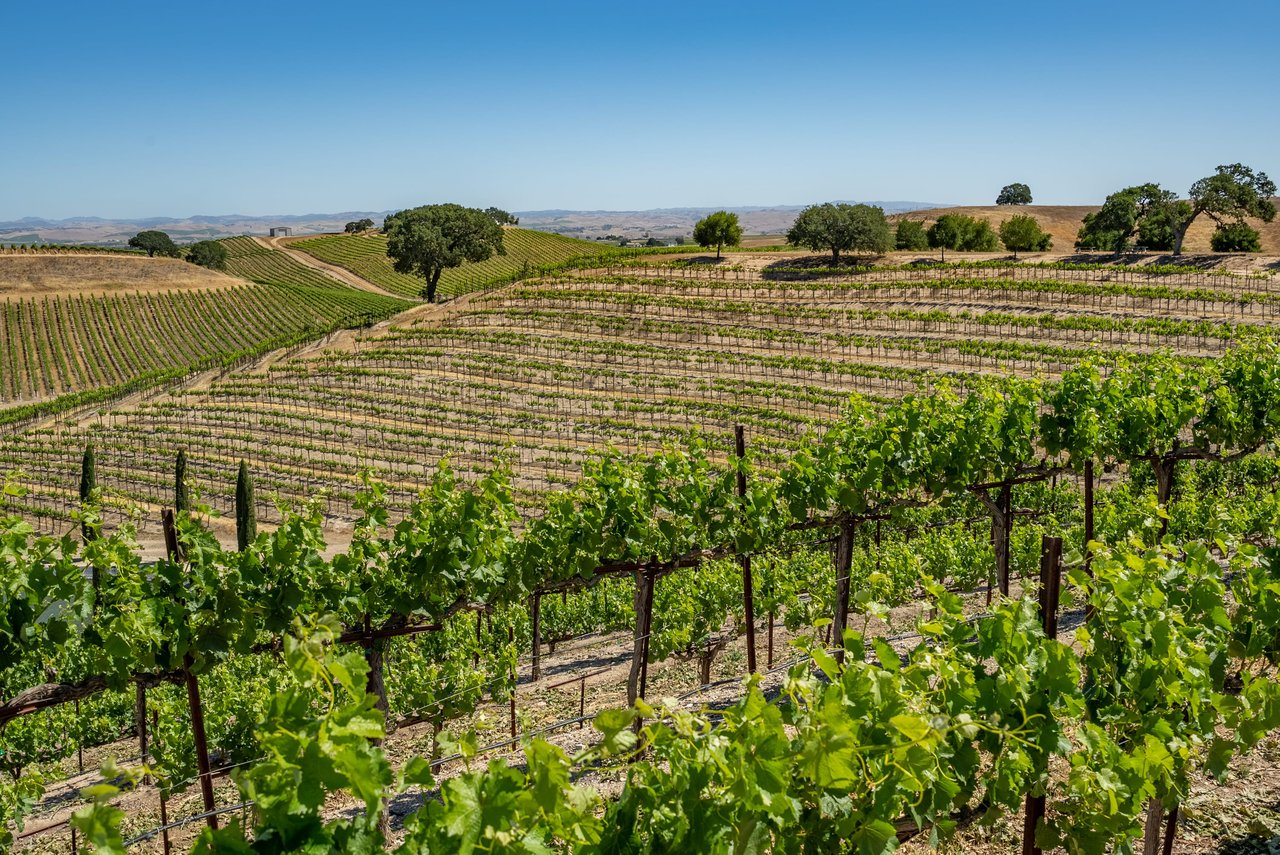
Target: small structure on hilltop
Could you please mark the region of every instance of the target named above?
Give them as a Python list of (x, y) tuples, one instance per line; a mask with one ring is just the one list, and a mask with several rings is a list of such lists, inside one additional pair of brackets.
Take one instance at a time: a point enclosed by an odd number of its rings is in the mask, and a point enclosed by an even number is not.
[(291, 236), (291, 227), (272, 227), (269, 231), (269, 237), (276, 237)]

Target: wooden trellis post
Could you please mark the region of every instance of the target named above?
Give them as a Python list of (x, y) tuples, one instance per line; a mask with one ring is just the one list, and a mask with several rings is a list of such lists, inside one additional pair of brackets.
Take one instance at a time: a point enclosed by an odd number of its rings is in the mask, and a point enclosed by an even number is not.
[(836, 597), (832, 636), (835, 649), (837, 662), (844, 664), (844, 647), (843, 634), (847, 624), (849, 603), (854, 525), (852, 521), (847, 520), (842, 523), (836, 550)]
[[(1042, 543), (1040, 570), (1039, 611), (1046, 638), (1057, 639), (1057, 617), (1060, 595), (1062, 539), (1055, 537), (1043, 537)], [(1041, 855), (1042, 851), (1035, 843), (1036, 829), (1045, 815), (1046, 799), (1044, 795), (1028, 795), (1025, 802), (1022, 855)]]
[[(748, 671), (753, 674), (757, 671), (756, 646), (756, 630), (754, 620), (753, 586), (751, 556), (746, 554), (740, 556), (743, 578), (743, 595), (746, 626)], [(745, 454), (745, 434), (743, 425), (735, 425), (735, 451), (740, 467), (737, 476), (737, 490), (739, 498), (746, 498), (746, 478), (743, 469)]]

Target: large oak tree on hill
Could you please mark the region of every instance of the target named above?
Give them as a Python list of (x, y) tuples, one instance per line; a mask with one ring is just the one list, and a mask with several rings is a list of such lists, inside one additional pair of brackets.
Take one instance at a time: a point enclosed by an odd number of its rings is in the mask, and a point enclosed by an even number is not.
[(996, 200), (996, 205), (1030, 205), (1032, 201), (1031, 191), (1027, 183), (1015, 182), (1002, 188)]
[(801, 211), (787, 235), (788, 242), (794, 245), (803, 246), (815, 251), (830, 250), (837, 265), (841, 251), (879, 253), (891, 251), (894, 247), (894, 238), (882, 208), (862, 204), (827, 203), (808, 207)]
[[(1108, 196), (1099, 211), (1085, 215), (1082, 226), (1077, 235), (1076, 247), (1080, 249), (1106, 250), (1122, 252), (1139, 227), (1155, 211), (1167, 212), (1176, 202), (1176, 194), (1162, 189), (1158, 184), (1149, 183), (1122, 189)], [(1145, 237), (1157, 240), (1159, 229), (1157, 223)]]
[(1276, 208), (1271, 199), (1277, 192), (1277, 185), (1263, 172), (1256, 172), (1242, 164), (1219, 165), (1214, 174), (1196, 181), (1189, 190), (1189, 202), (1174, 220), (1174, 255), (1180, 255), (1187, 230), (1199, 214), (1207, 214), (1220, 226), (1242, 221), (1251, 216), (1270, 223), (1276, 215)]
[(1196, 181), (1191, 187), (1186, 201), (1156, 184), (1147, 184), (1126, 188), (1110, 195), (1098, 212), (1086, 216), (1075, 245), (1082, 249), (1104, 249), (1121, 252), (1136, 231), (1144, 247), (1171, 251), (1180, 256), (1187, 231), (1197, 217), (1205, 213), (1221, 227), (1243, 222), (1247, 216), (1271, 222), (1277, 213), (1272, 199), (1277, 189), (1275, 183), (1264, 173), (1237, 163), (1217, 167), (1214, 174)]
[(496, 255), (505, 255), (501, 228), (487, 211), (449, 203), (423, 206), (401, 211), (385, 218), (383, 230), (388, 240), (387, 253), (398, 273), (424, 277), (425, 284), (421, 294), (429, 302), (434, 302), (439, 280), (444, 270), (469, 262), (482, 262)]
[(158, 253), (162, 256), (177, 257), (181, 254), (179, 249), (167, 233), (155, 230), (147, 230), (141, 232), (129, 239), (128, 246), (146, 251), (149, 257), (153, 257)]

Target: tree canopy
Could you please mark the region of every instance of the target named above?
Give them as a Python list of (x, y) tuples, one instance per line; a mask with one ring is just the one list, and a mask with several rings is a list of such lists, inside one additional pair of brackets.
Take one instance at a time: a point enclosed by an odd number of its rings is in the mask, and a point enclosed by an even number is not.
[(177, 257), (181, 255), (180, 250), (167, 233), (155, 230), (147, 230), (141, 232), (129, 239), (128, 246), (146, 251), (149, 257), (154, 257), (157, 253), (162, 256)]
[(894, 249), (894, 239), (882, 208), (863, 204), (826, 203), (807, 207), (799, 215), (787, 234), (787, 241), (792, 244), (805, 247), (815, 251), (828, 250), (832, 252), (833, 262), (838, 264), (840, 252), (884, 253)]
[[(1119, 253), (1124, 251), (1141, 224), (1152, 211), (1165, 209), (1176, 201), (1176, 194), (1162, 189), (1158, 184), (1150, 183), (1126, 188), (1109, 195), (1099, 211), (1085, 215), (1082, 226), (1077, 235), (1076, 245), (1077, 249), (1108, 250)], [(1151, 229), (1145, 239), (1158, 241), (1158, 230)]]
[(929, 245), (925, 228), (923, 222), (904, 218), (897, 223), (895, 235), (895, 245), (898, 250), (906, 250), (917, 251), (927, 249)]
[(999, 237), (1007, 249), (1013, 252), (1016, 258), (1018, 252), (1046, 251), (1052, 248), (1052, 237), (1042, 230), (1037, 220), (1029, 215), (1020, 215), (1009, 218), (1001, 224), (998, 231)]
[(510, 225), (514, 226), (519, 224), (519, 218), (511, 213), (496, 207), (490, 207), (485, 209), (485, 213), (489, 216), (499, 225)]
[(945, 250), (980, 252), (995, 252), (1001, 248), (1000, 240), (987, 221), (961, 214), (944, 214), (927, 230), (926, 234), (931, 247), (942, 249), (945, 258)]
[(714, 246), (717, 251), (717, 258), (721, 258), (721, 251), (724, 246), (737, 246), (741, 244), (742, 231), (737, 214), (722, 210), (708, 215), (696, 223), (693, 232), (693, 238), (701, 246), (707, 248)]
[(416, 207), (390, 215), (385, 219), (383, 230), (387, 237), (387, 253), (397, 273), (422, 276), (426, 282), (421, 295), (429, 302), (434, 302), (439, 280), (444, 270), (469, 262), (482, 262), (496, 255), (505, 255), (502, 231), (491, 215), (483, 210), (449, 203)]
[(1028, 184), (1018, 182), (1007, 185), (1001, 190), (996, 200), (996, 205), (1028, 205), (1032, 203), (1032, 195)]
[(1249, 252), (1256, 253), (1262, 251), (1259, 232), (1243, 222), (1219, 224), (1211, 238), (1212, 249), (1216, 252)]
[(1191, 187), (1186, 200), (1156, 184), (1146, 184), (1126, 188), (1110, 195), (1098, 212), (1086, 216), (1076, 242), (1078, 248), (1123, 251), (1136, 232), (1143, 247), (1181, 253), (1187, 231), (1197, 217), (1205, 213), (1221, 227), (1242, 223), (1248, 216), (1271, 223), (1277, 213), (1272, 199), (1277, 189), (1275, 183), (1264, 173), (1237, 163), (1218, 166), (1214, 174), (1196, 181)]
[(1173, 252), (1180, 256), (1187, 229), (1200, 214), (1207, 214), (1220, 226), (1232, 223), (1242, 223), (1246, 217), (1253, 217), (1269, 223), (1275, 218), (1276, 208), (1271, 199), (1277, 192), (1277, 185), (1262, 171), (1257, 172), (1242, 164), (1218, 165), (1214, 174), (1196, 181), (1189, 190), (1189, 203), (1173, 217), (1174, 239)]
[(364, 218), (359, 220), (346, 223), (344, 231), (350, 234), (358, 234), (374, 227), (374, 221), (369, 218)]
[(213, 240), (205, 240), (194, 243), (187, 249), (186, 258), (189, 262), (212, 269), (219, 270), (225, 269), (228, 256), (227, 248), (219, 241)]

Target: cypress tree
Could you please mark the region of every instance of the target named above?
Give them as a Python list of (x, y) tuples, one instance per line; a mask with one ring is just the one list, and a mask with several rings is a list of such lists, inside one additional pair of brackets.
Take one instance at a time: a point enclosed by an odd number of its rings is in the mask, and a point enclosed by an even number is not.
[[(89, 444), (85, 449), (82, 459), (82, 466), (79, 490), (80, 501), (82, 506), (90, 502), (96, 487), (96, 463), (93, 445)], [(83, 538), (86, 543), (95, 539), (96, 533), (92, 527), (86, 521), (82, 521), (82, 532)]]
[(175, 469), (175, 494), (174, 507), (177, 512), (189, 511), (189, 499), (186, 478), (186, 457), (184, 449), (180, 449), (177, 454)]
[(242, 551), (248, 548), (249, 544), (256, 538), (256, 515), (253, 486), (247, 465), (242, 459), (240, 464), (236, 488), (235, 506), (238, 549)]

